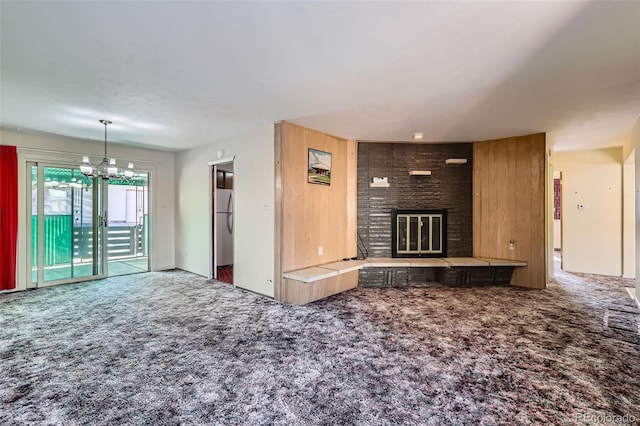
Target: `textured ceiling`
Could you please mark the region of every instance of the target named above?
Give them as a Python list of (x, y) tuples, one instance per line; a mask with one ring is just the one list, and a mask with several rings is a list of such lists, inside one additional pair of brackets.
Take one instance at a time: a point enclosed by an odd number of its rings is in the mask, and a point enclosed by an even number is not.
[(0, 124), (7, 128), (20, 128), (99, 140), (104, 136), (100, 117), (115, 121), (109, 129), (109, 141), (178, 150), (215, 141), (273, 121), (288, 120), (339, 136), (364, 140), (409, 140), (412, 133), (423, 132), (427, 141), (471, 141), (546, 131), (556, 150), (615, 146), (630, 129), (640, 110), (640, 1), (598, 2), (505, 2), (149, 2), (0, 2)]

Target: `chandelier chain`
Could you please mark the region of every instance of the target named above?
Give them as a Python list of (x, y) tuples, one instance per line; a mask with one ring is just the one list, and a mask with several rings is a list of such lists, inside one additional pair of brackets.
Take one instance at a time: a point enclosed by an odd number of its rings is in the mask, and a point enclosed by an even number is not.
[(128, 167), (122, 171), (117, 168), (115, 158), (109, 159), (108, 154), (108, 149), (107, 144), (108, 140), (107, 135), (107, 126), (112, 123), (111, 121), (102, 119), (98, 121), (104, 125), (104, 156), (102, 162), (96, 166), (93, 166), (90, 161), (88, 156), (84, 156), (82, 165), (80, 167), (81, 172), (87, 176), (95, 178), (98, 177), (104, 180), (122, 180), (129, 181), (134, 177), (135, 173), (133, 169), (133, 163), (129, 163)]

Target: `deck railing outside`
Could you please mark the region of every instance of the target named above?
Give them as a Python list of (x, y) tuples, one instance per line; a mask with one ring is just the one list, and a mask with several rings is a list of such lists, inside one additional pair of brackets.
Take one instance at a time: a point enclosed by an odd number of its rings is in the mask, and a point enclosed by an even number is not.
[[(64, 264), (68, 264), (72, 261), (76, 263), (91, 262), (93, 254), (93, 231), (92, 226), (72, 227), (72, 215), (46, 215), (44, 222), (44, 265), (48, 266)], [(144, 215), (143, 224), (138, 225), (108, 226), (107, 230), (108, 260), (147, 256), (148, 245), (147, 236), (148, 215)], [(37, 266), (37, 216), (32, 216), (32, 266)]]

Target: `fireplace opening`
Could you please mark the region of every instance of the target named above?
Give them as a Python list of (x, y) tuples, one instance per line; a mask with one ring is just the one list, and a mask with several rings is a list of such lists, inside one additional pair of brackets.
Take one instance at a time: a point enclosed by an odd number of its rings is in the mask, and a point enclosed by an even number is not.
[(447, 209), (409, 210), (393, 209), (392, 214), (392, 257), (407, 257), (411, 258), (424, 257), (447, 257), (447, 225)]

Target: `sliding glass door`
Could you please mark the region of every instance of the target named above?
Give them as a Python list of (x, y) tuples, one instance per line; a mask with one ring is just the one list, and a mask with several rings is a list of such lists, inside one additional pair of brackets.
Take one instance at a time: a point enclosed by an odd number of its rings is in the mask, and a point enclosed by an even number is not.
[(104, 276), (104, 224), (103, 215), (105, 185), (98, 179), (87, 178), (77, 169), (61, 166), (31, 163), (29, 167), (31, 174), (31, 246), (29, 251), (31, 255), (32, 286), (39, 286), (78, 281)]
[(107, 181), (97, 178), (88, 178), (75, 168), (52, 164), (29, 163), (27, 170), (31, 177), (30, 188), (30, 233), (28, 253), (31, 276), (31, 288), (145, 271), (149, 271), (148, 242), (148, 173), (139, 173), (130, 181)]
[(148, 240), (149, 210), (148, 195), (148, 173), (139, 172), (129, 181), (108, 180), (107, 248), (108, 252), (107, 267), (109, 276), (122, 275), (149, 271)]

